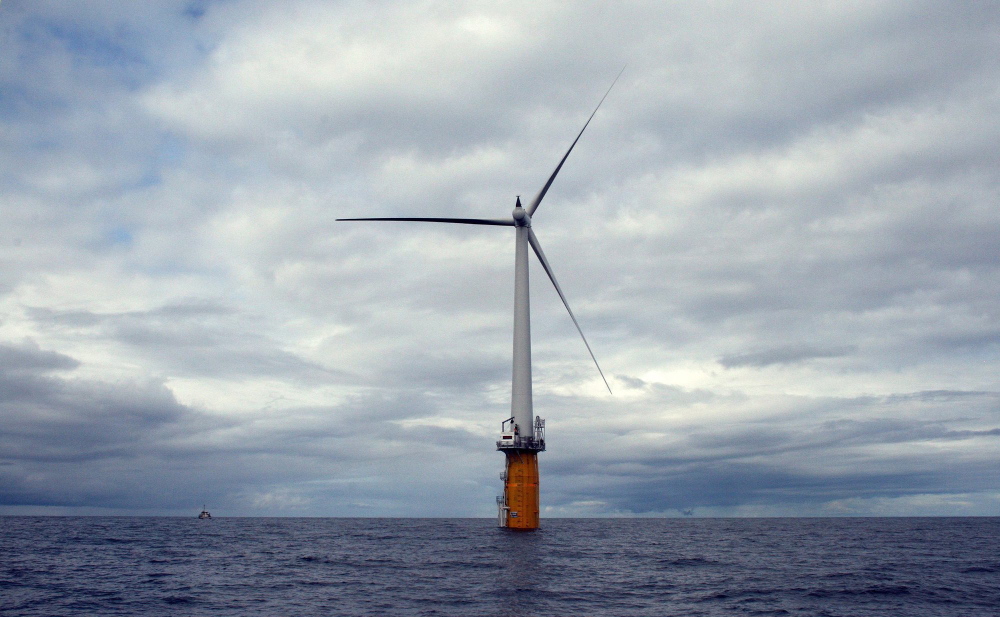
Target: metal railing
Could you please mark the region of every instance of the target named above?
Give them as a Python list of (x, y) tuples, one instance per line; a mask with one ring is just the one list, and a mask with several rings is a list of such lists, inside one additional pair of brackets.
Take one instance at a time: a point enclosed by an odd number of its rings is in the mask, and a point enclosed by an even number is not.
[(544, 451), (546, 447), (544, 438), (526, 437), (516, 436), (511, 440), (498, 440), (496, 444), (497, 450), (525, 450)]
[(514, 433), (512, 440), (508, 439), (498, 440), (496, 444), (498, 450), (522, 450), (545, 451), (545, 421), (537, 415), (533, 424), (534, 432), (534, 436), (530, 437), (521, 436), (516, 433), (512, 418), (505, 420), (501, 425), (502, 434), (508, 435)]

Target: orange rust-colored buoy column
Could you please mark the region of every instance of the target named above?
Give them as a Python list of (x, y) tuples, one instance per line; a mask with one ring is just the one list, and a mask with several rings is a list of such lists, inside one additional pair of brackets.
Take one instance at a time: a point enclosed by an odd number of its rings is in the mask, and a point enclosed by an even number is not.
[(536, 530), (540, 523), (540, 507), (538, 453), (545, 450), (545, 441), (544, 436), (545, 422), (538, 416), (529, 427), (530, 431), (526, 436), (520, 432), (513, 418), (504, 421), (501, 428), (501, 438), (497, 443), (497, 449), (506, 455), (505, 471), (501, 476), (504, 482), (504, 494), (497, 497), (499, 526), (517, 530)]
[(512, 529), (533, 530), (539, 528), (539, 477), (536, 451), (508, 450), (506, 454), (505, 493), (507, 507), (505, 526)]

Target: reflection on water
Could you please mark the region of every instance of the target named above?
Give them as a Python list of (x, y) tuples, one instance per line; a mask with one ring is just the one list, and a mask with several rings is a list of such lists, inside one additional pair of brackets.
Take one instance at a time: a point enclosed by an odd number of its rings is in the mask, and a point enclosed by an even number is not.
[(535, 614), (541, 597), (548, 589), (548, 580), (546, 574), (549, 566), (544, 560), (547, 535), (544, 529), (532, 531), (514, 531), (498, 527), (495, 531), (496, 539), (493, 547), (500, 567), (492, 595), (499, 600), (494, 614), (498, 617), (520, 617)]

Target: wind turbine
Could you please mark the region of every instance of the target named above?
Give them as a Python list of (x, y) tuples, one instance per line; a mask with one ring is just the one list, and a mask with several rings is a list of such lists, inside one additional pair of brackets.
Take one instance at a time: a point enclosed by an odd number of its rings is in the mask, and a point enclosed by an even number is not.
[(557, 281), (532, 227), (532, 218), (568, 157), (599, 108), (623, 72), (623, 68), (600, 101), (546, 182), (527, 207), (523, 207), (518, 196), (510, 219), (489, 219), (422, 217), (388, 217), (338, 218), (337, 221), (403, 221), (515, 227), (515, 286), (511, 416), (502, 423), (501, 439), (497, 443), (497, 449), (504, 452), (507, 458), (505, 471), (501, 476), (505, 483), (504, 495), (497, 498), (499, 526), (533, 531), (539, 527), (539, 502), (537, 453), (545, 449), (544, 420), (533, 415), (531, 364), (528, 251), (530, 246), (544, 269), (568, 312), (610, 394), (611, 389)]

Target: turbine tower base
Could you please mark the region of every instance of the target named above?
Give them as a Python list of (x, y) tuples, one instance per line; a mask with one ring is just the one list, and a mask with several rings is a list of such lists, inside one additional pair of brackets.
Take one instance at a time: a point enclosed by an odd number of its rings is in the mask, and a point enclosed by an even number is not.
[[(537, 454), (545, 449), (544, 430), (544, 421), (537, 417), (534, 424), (534, 434), (529, 437), (522, 437), (515, 432), (505, 431), (497, 445), (497, 449), (504, 452), (506, 457), (505, 471), (501, 475), (504, 485), (503, 495), (497, 497), (498, 511), (498, 525), (509, 529), (531, 531), (539, 528), (540, 518), (539, 478)], [(508, 420), (503, 428), (512, 421)]]
[(518, 530), (536, 530), (539, 526), (539, 477), (536, 451), (506, 451), (506, 468), (502, 477), (505, 481), (504, 495), (498, 499), (500, 506), (500, 526)]

